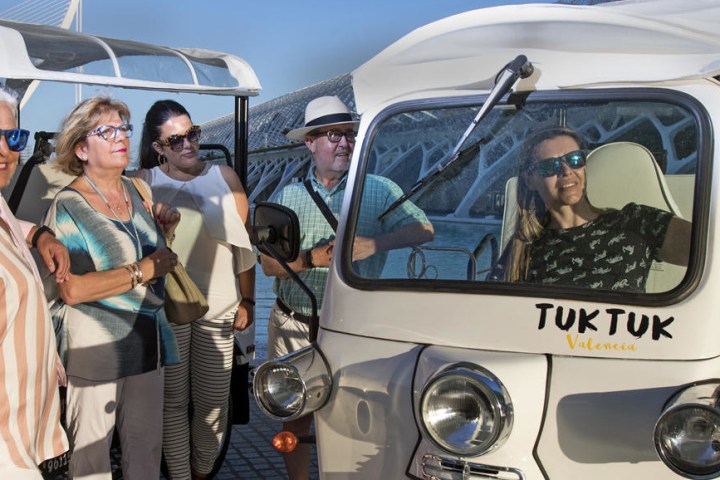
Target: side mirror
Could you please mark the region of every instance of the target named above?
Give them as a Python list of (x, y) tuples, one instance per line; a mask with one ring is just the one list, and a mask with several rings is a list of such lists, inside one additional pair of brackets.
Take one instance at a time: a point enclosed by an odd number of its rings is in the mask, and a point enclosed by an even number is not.
[[(256, 246), (261, 253), (274, 258), (278, 256), (287, 262), (295, 261), (299, 255), (300, 243), (300, 231), (298, 218), (294, 211), (282, 205), (266, 202), (260, 202), (255, 205), (253, 217), (253, 230), (250, 234), (251, 243)], [(270, 250), (274, 250), (274, 254)]]

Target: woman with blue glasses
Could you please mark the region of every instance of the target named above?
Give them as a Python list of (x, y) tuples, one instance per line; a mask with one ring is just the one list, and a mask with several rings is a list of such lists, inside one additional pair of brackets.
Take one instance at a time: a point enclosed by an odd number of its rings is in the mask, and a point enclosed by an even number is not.
[[(0, 377), (0, 387), (3, 435), (0, 450), (0, 478), (27, 480), (41, 480), (42, 476), (37, 467), (41, 462), (59, 456), (68, 449), (68, 442), (60, 422), (60, 399), (58, 383), (64, 383), (64, 371), (55, 350), (56, 341), (50, 315), (46, 305), (41, 276), (30, 252), (31, 247), (36, 248), (57, 282), (65, 281), (69, 272), (70, 261), (67, 249), (54, 238), (52, 231), (15, 218), (4, 199), (0, 195), (0, 281), (4, 293), (0, 297), (0, 352), (3, 373)], [(19, 152), (25, 148), (29, 132), (18, 128), (18, 99), (16, 93), (0, 85), (0, 188), (5, 188), (11, 181), (19, 161)]]
[(586, 193), (586, 146), (582, 138), (573, 130), (561, 127), (550, 127), (533, 132), (523, 144), (520, 154), (520, 168), (517, 185), (517, 217), (516, 230), (505, 251), (489, 276), (489, 280), (582, 286), (597, 289), (644, 292), (651, 265), (654, 260), (686, 266), (689, 253), (690, 223), (666, 211), (631, 202), (619, 210), (598, 208), (591, 204)]

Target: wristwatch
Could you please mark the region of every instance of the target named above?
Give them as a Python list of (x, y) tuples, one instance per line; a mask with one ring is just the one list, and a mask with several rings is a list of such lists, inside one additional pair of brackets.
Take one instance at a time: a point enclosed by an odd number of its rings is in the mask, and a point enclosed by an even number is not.
[(313, 264), (312, 253), (312, 249), (309, 249), (305, 251), (305, 262), (308, 268), (314, 268), (316, 267), (314, 263)]

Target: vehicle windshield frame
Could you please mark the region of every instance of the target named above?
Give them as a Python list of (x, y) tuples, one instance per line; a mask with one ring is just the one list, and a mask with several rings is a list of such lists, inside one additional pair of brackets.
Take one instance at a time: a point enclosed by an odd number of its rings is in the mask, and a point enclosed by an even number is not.
[[(544, 91), (532, 92), (523, 98), (528, 105), (555, 102), (564, 104), (573, 103), (606, 103), (610, 101), (635, 101), (662, 102), (675, 105), (685, 109), (693, 115), (698, 129), (698, 158), (693, 196), (694, 204), (692, 218), (693, 228), (690, 259), (684, 280), (674, 288), (666, 292), (652, 293), (635, 293), (533, 284), (515, 284), (502, 282), (437, 280), (427, 279), (373, 279), (359, 276), (350, 259), (369, 161), (370, 152), (377, 134), (385, 121), (397, 115), (436, 108), (477, 107), (486, 97), (465, 96), (412, 100), (395, 104), (385, 109), (374, 118), (365, 133), (358, 159), (341, 246), (342, 250), (341, 261), (337, 263), (341, 276), (350, 287), (362, 290), (417, 291), (501, 295), (546, 298), (557, 298), (632, 305), (668, 305), (681, 302), (699, 283), (705, 258), (705, 242), (699, 241), (707, 236), (709, 212), (709, 199), (712, 165), (713, 131), (708, 113), (698, 100), (682, 92), (661, 88), (605, 88), (588, 90)], [(497, 105), (506, 108), (509, 96)]]

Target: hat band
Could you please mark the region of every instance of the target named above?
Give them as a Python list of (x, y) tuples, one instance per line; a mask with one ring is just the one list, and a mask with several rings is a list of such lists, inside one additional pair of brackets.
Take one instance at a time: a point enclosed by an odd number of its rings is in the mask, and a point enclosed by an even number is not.
[(341, 113), (339, 114), (334, 114), (322, 116), (312, 120), (312, 121), (306, 123), (304, 127), (309, 127), (320, 126), (330, 124), (343, 123), (347, 123), (354, 122), (351, 115), (346, 113)]

